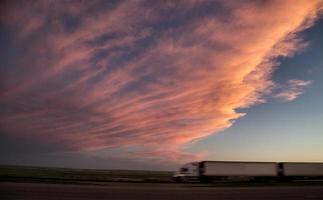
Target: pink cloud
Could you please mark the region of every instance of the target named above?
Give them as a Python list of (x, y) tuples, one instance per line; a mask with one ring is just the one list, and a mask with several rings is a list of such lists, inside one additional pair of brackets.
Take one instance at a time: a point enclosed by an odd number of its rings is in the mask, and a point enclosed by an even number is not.
[[(98, 2), (74, 5), (66, 4), (49, 9), (51, 3), (27, 5), (15, 5), (9, 8), (15, 14), (13, 22), (9, 23), (10, 13), (7, 17), (7, 25), (16, 31), (17, 47), (24, 46), (29, 50), (18, 55), (24, 62), (16, 62), (18, 70), (4, 77), (5, 87), (1, 93), (3, 104), (13, 111), (2, 114), (3, 132), (21, 137), (36, 137), (44, 141), (63, 141), (66, 150), (90, 151), (121, 147), (142, 146), (142, 150), (132, 152), (130, 157), (146, 159), (163, 157), (174, 162), (190, 161), (193, 156), (182, 149), (185, 144), (221, 131), (231, 126), (231, 121), (246, 115), (235, 110), (265, 102), (265, 98), (276, 85), (271, 79), (271, 74), (277, 66), (276, 58), (282, 56), (291, 56), (305, 48), (307, 44), (296, 34), (312, 25), (317, 18), (318, 2), (314, 1), (269, 1), (265, 3), (220, 2), (224, 10), (219, 13), (207, 13), (200, 17), (196, 12), (197, 7), (209, 6), (207, 1), (193, 1), (189, 4), (183, 3), (177, 4), (157, 2), (126, 1), (102, 8)], [(289, 100), (294, 99), (303, 92), (303, 88), (311, 82), (292, 80), (288, 92), (279, 96)], [(64, 25), (65, 21), (59, 17), (69, 14), (71, 9), (70, 20), (79, 19), (74, 25)], [(38, 16), (31, 15), (38, 10), (43, 10)], [(90, 8), (97, 11), (88, 14)], [(196, 159), (202, 159), (202, 155), (196, 155)]]

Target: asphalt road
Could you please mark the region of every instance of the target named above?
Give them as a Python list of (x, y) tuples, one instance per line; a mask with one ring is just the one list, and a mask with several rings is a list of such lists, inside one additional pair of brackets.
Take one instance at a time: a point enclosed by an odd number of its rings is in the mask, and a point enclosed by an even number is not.
[(254, 199), (261, 200), (286, 200), (323, 199), (323, 186), (299, 186), (251, 187), (209, 187), (197, 184), (193, 185), (185, 184), (146, 184), (126, 183), (122, 184), (118, 183), (113, 183), (105, 185), (80, 185), (58, 184), (24, 183), (18, 183), (0, 182), (0, 199), (3, 200), (21, 199), (32, 200), (44, 199), (53, 200), (74, 200), (78, 199), (83, 200), (96, 200), (100, 199), (117, 200), (126, 200), (130, 199), (137, 200), (147, 199), (164, 200), (194, 200), (192, 199), (207, 200), (214, 199), (219, 200), (223, 199), (250, 200)]

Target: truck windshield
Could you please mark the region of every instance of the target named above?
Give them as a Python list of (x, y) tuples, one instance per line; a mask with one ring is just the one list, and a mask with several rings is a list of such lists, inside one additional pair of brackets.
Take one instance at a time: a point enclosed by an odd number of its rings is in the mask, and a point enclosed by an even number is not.
[(188, 171), (188, 168), (181, 168), (180, 171), (181, 172), (183, 173)]

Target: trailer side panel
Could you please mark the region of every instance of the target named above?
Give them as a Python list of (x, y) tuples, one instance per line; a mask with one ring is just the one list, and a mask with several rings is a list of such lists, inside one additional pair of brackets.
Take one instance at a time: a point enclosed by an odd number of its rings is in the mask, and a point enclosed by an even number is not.
[(283, 163), (284, 173), (285, 176), (323, 176), (323, 163)]
[(204, 165), (203, 175), (206, 176), (277, 176), (277, 164), (275, 163), (271, 163), (243, 162), (205, 162)]

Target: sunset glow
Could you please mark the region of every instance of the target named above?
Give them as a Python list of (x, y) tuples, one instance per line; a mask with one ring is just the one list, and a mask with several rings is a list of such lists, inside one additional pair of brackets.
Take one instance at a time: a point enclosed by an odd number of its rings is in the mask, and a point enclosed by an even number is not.
[(167, 166), (190, 161), (210, 158), (211, 151), (199, 147), (194, 150), (187, 149), (187, 145), (193, 145), (233, 126), (233, 122), (248, 117), (248, 109), (277, 100), (282, 104), (289, 104), (301, 97), (317, 81), (303, 77), (285, 77), (279, 82), (274, 77), (274, 73), (282, 67), (280, 59), (291, 59), (311, 49), (311, 43), (300, 34), (312, 28), (320, 18), (323, 7), (322, 1), (210, 1), (179, 1), (25, 1), (9, 2), (1, 7), (1, 40), (4, 45), (1, 48), (1, 97), (0, 101), (1, 137), (11, 146), (27, 144), (46, 154), (63, 154), (75, 153), (79, 156), (96, 157), (103, 159), (118, 159), (126, 161), (138, 160), (143, 163), (153, 161)]

